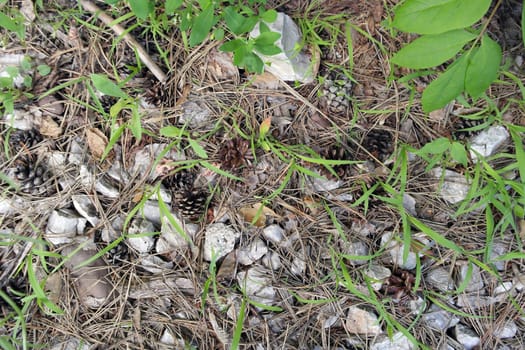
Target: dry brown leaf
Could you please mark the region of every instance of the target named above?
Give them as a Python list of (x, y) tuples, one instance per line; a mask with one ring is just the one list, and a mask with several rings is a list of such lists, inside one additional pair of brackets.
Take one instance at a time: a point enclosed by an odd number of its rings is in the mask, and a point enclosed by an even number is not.
[(307, 196), (303, 198), (303, 202), (305, 206), (313, 216), (319, 213), (319, 208), (322, 208), (322, 204), (321, 202), (316, 200), (310, 196)]
[(237, 264), (237, 250), (234, 250), (225, 256), (216, 275), (216, 278), (218, 282), (233, 280), (235, 276)]
[(62, 133), (62, 129), (50, 116), (46, 116), (41, 119), (39, 127), (39, 132), (44, 136), (55, 138), (59, 137)]
[(239, 71), (237, 67), (233, 64), (233, 55), (230, 53), (219, 51), (216, 49), (212, 49), (208, 56), (210, 57), (207, 69), (211, 72), (218, 81), (229, 80), (234, 80), (236, 83), (239, 79)]
[(91, 128), (86, 130), (86, 136), (88, 147), (92, 155), (96, 158), (100, 160), (108, 143), (107, 137), (99, 130), (95, 128)]
[(252, 85), (257, 88), (259, 89), (274, 90), (278, 90), (281, 86), (280, 80), (274, 75), (272, 73), (268, 72), (263, 72), (265, 73), (254, 75), (254, 76), (251, 81)]
[(266, 207), (260, 203), (258, 203), (248, 207), (244, 207), (240, 209), (240, 213), (242, 214), (245, 221), (252, 223), (256, 226), (260, 227), (264, 227), (266, 223), (267, 216), (280, 217), (271, 209)]

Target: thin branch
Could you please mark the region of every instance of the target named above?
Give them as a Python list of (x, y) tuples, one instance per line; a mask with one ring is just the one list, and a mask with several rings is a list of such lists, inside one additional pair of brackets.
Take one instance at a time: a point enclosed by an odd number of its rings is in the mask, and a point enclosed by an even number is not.
[(167, 78), (166, 74), (162, 70), (151, 58), (145, 50), (129, 33), (125, 33), (125, 29), (119, 24), (114, 24), (114, 19), (103, 11), (89, 0), (81, 0), (80, 2), (84, 9), (96, 15), (104, 24), (112, 29), (118, 36), (122, 36), (129, 46), (137, 51), (139, 57), (142, 61), (159, 81), (162, 83), (166, 82)]

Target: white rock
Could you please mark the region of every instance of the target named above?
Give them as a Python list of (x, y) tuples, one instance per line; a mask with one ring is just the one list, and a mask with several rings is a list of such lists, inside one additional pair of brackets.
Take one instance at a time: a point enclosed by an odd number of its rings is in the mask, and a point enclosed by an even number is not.
[(378, 317), (374, 313), (367, 311), (355, 306), (351, 306), (348, 310), (345, 323), (345, 328), (349, 333), (358, 334), (362, 334), (368, 336), (372, 336), (377, 335), (382, 333), (382, 330), (379, 324)]
[[(277, 13), (277, 19), (272, 23), (266, 23), (271, 31), (280, 33), (281, 37), (274, 43), (284, 51), (279, 54), (271, 56), (267, 56), (260, 53), (257, 53), (265, 63), (265, 69), (285, 81), (297, 81), (307, 83), (312, 82), (316, 73), (314, 70), (314, 65), (308, 56), (299, 51), (302, 40), (302, 35), (300, 29), (289, 16), (283, 13)], [(261, 32), (259, 22), (250, 33), (250, 38), (257, 38)]]
[(502, 302), (506, 300), (511, 296), (515, 296), (517, 291), (514, 287), (514, 283), (512, 282), (503, 282), (496, 287), (493, 292), (493, 295), (495, 302)]
[(369, 279), (372, 287), (375, 291), (379, 291), (382, 287), (383, 283), (392, 275), (391, 270), (381, 265), (371, 264), (369, 268), (364, 272)]
[(89, 196), (87, 195), (73, 195), (71, 198), (74, 206), (78, 213), (84, 217), (93, 227), (97, 226), (100, 220), (97, 215), (97, 211)]
[(268, 275), (265, 269), (260, 266), (254, 266), (246, 271), (242, 271), (237, 274), (237, 280), (240, 287), (246, 295), (247, 295), (254, 301), (267, 305), (272, 305), (275, 299), (276, 292), (271, 283), (271, 279)]
[(483, 157), (487, 157), (494, 154), (496, 150), (506, 142), (509, 138), (509, 134), (505, 127), (498, 125), (489, 127), (488, 129), (482, 131), (471, 139), (471, 148), (470, 155), (473, 161), (477, 161), (478, 157), (478, 154)]
[(35, 127), (35, 121), (33, 115), (25, 110), (15, 109), (12, 113), (6, 114), (4, 118), (5, 120), (5, 124), (10, 126), (16, 129), (23, 130), (29, 130)]
[(465, 350), (470, 350), (476, 347), (480, 344), (480, 338), (474, 331), (463, 324), (460, 323), (455, 326), (454, 330), (454, 334), (457, 341), (464, 346)]
[(237, 260), (239, 264), (246, 265), (250, 265), (264, 256), (268, 253), (268, 248), (264, 242), (259, 238), (257, 238), (253, 241), (247, 247), (243, 247), (238, 250), (237, 255)]
[(186, 278), (174, 278), (170, 276), (163, 276), (162, 278), (149, 280), (145, 283), (138, 286), (133, 286), (129, 293), (129, 297), (133, 299), (140, 299), (159, 298), (159, 297), (172, 295), (174, 290), (180, 291), (188, 295), (195, 295), (195, 287), (192, 281)]
[(231, 252), (234, 248), (236, 240), (240, 237), (240, 233), (236, 231), (231, 227), (221, 223), (216, 223), (208, 226), (205, 232), (205, 238), (203, 252), (204, 260), (208, 261), (217, 260)]
[(353, 242), (344, 242), (342, 248), (344, 252), (347, 256), (349, 262), (354, 265), (361, 265), (366, 264), (369, 260), (365, 258), (361, 259), (357, 258), (360, 256), (367, 256), (369, 253), (369, 248), (364, 242), (360, 241)]
[(439, 290), (444, 292), (452, 290), (454, 287), (454, 282), (451, 276), (450, 271), (442, 267), (438, 267), (429, 271), (426, 275), (425, 281), (430, 285)]
[[(196, 233), (198, 228), (190, 224), (186, 225), (177, 215), (173, 213), (169, 219), (166, 215), (162, 217), (161, 233), (160, 238), (164, 240), (173, 248), (182, 248), (187, 247), (192, 244)], [(170, 219), (174, 221), (175, 225), (170, 221)]]
[(269, 241), (273, 243), (277, 244), (281, 243), (284, 239), (285, 235), (285, 232), (283, 228), (276, 224), (272, 224), (263, 229), (263, 237)]
[(127, 237), (127, 244), (140, 254), (145, 254), (150, 252), (154, 248), (155, 240), (152, 234), (156, 231), (153, 223), (141, 218), (135, 218), (130, 223), (128, 231), (129, 237)]
[(474, 264), (469, 264), (467, 263), (462, 265), (459, 269), (459, 277), (458, 275), (459, 284), (464, 283), (468, 276), (469, 269), (471, 270), (471, 274), (466, 286), (465, 291), (468, 292), (474, 292), (479, 291), (484, 288), (484, 283), (481, 275), (480, 268)]
[(394, 237), (395, 234), (392, 232), (388, 232), (382, 235), (381, 242), (381, 246), (386, 248), (390, 253), (391, 259), (394, 264), (405, 270), (413, 270), (416, 266), (416, 254), (410, 250), (405, 262), (403, 258), (404, 248), (404, 244), (397, 241)]
[(78, 216), (70, 210), (63, 209), (61, 210), (54, 210), (49, 216), (45, 234), (45, 238), (53, 244), (56, 245), (72, 242), (73, 238), (78, 234), (83, 234), (87, 220)]
[(497, 298), (491, 297), (492, 296), (478, 295), (480, 294), (475, 292), (472, 294), (462, 294), (457, 296), (456, 304), (458, 307), (470, 309), (475, 309), (484, 308), (489, 306), (497, 302)]
[[(131, 169), (131, 174), (139, 176), (141, 178), (147, 178), (150, 180), (154, 180), (159, 174), (155, 173), (155, 169), (152, 169), (155, 162), (169, 145), (167, 144), (153, 143), (155, 144), (149, 144), (145, 146), (139, 151), (135, 155), (134, 163)], [(169, 159), (175, 161), (185, 160), (185, 156), (181, 153), (178, 153), (172, 149), (163, 155), (165, 159)]]
[[(341, 180), (332, 179), (328, 179), (320, 175), (318, 177), (308, 177), (306, 183), (307, 186), (310, 191), (319, 193), (324, 192), (332, 191), (338, 189), (345, 183)], [(318, 173), (317, 171), (313, 170), (314, 172)]]
[(265, 267), (272, 270), (276, 270), (280, 268), (282, 265), (281, 260), (278, 254), (274, 252), (270, 251), (262, 258), (262, 262)]
[(112, 242), (121, 236), (126, 216), (122, 214), (111, 218), (110, 222), (110, 226), (106, 226), (102, 229), (101, 233), (101, 237), (102, 241), (108, 243)]
[(176, 339), (173, 334), (169, 328), (166, 328), (163, 333), (160, 339), (160, 342), (165, 345), (175, 345), (176, 343)]
[(510, 320), (506, 322), (506, 323), (495, 328), (493, 332), (493, 336), (497, 338), (502, 339), (512, 338), (516, 335), (518, 328), (515, 322), (511, 320)]
[[(465, 199), (470, 188), (470, 186), (466, 180), (464, 175), (448, 169), (444, 170), (444, 177), (443, 181), (441, 181), (443, 173), (443, 170), (439, 168), (435, 168), (430, 171), (430, 173), (434, 178), (436, 182), (436, 188), (442, 198), (450, 203), (454, 204), (459, 202)], [(441, 187), (439, 188), (440, 183)]]
[(410, 350), (415, 349), (415, 345), (401, 332), (398, 332), (393, 335), (391, 340), (387, 335), (379, 335), (370, 347), (370, 350)]
[(426, 313), (422, 315), (422, 320), (425, 324), (434, 329), (438, 330), (443, 331), (454, 326), (458, 324), (460, 320), (458, 317), (447, 311), (443, 310), (438, 310), (440, 311), (435, 311)]
[(158, 201), (149, 200), (144, 203), (143, 209), (142, 207), (141, 213), (144, 217), (144, 218), (153, 223), (156, 225), (160, 226), (162, 225), (162, 221)]
[(509, 244), (506, 244), (502, 242), (494, 242), (492, 245), (489, 255), (489, 257), (492, 262), (498, 271), (504, 271), (506, 267), (506, 261), (502, 260), (498, 261), (496, 259), (501, 256), (509, 252)]
[(66, 161), (67, 157), (65, 153), (60, 151), (50, 151), (47, 158), (47, 164), (50, 171), (54, 173), (59, 174), (63, 173), (66, 169), (67, 165)]
[(95, 185), (95, 190), (99, 193), (109, 198), (111, 198), (115, 199), (120, 197), (120, 192), (105, 179), (104, 178), (100, 178), (96, 180)]
[(179, 117), (179, 124), (189, 125), (190, 128), (198, 128), (207, 127), (212, 116), (211, 112), (203, 103), (198, 100), (201, 98), (190, 94), (189, 100), (185, 102), (181, 105), (183, 113)]
[(93, 174), (85, 164), (81, 164), (79, 168), (79, 174), (80, 182), (85, 189), (89, 191), (91, 191), (92, 188), (95, 182), (95, 177)]
[(306, 262), (304, 258), (296, 256), (293, 260), (290, 269), (293, 274), (301, 276), (305, 271), (306, 269)]

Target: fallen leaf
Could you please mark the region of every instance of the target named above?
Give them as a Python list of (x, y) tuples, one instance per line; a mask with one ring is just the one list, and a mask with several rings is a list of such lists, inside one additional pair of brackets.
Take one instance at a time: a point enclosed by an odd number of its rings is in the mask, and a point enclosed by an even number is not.
[(237, 67), (233, 64), (233, 57), (232, 53), (219, 51), (216, 49), (212, 49), (208, 56), (210, 57), (209, 62), (207, 69), (218, 81), (228, 80), (230, 79), (236, 82), (239, 80), (239, 71)]
[(39, 131), (43, 136), (54, 138), (55, 138), (59, 137), (62, 133), (62, 128), (49, 116), (43, 116), (40, 122)]
[(260, 137), (264, 137), (268, 132), (271, 126), (272, 119), (271, 115), (270, 117), (268, 117), (261, 122), (259, 130), (260, 136)]
[(237, 250), (233, 250), (233, 251), (227, 254), (224, 258), (220, 266), (216, 275), (216, 279), (220, 282), (225, 281), (230, 281), (234, 279), (236, 271), (237, 263)]
[(240, 209), (240, 213), (242, 214), (245, 221), (252, 223), (256, 226), (260, 227), (264, 227), (266, 224), (266, 220), (267, 216), (280, 217), (271, 209), (266, 207), (260, 203), (258, 203), (248, 207), (244, 207)]
[(261, 74), (254, 75), (254, 76), (251, 80), (251, 84), (255, 87), (259, 89), (274, 90), (278, 90), (281, 86), (281, 82), (276, 76), (269, 72), (264, 72)]
[(107, 137), (99, 130), (95, 128), (91, 128), (86, 130), (86, 135), (88, 147), (92, 155), (96, 158), (100, 160), (108, 143)]

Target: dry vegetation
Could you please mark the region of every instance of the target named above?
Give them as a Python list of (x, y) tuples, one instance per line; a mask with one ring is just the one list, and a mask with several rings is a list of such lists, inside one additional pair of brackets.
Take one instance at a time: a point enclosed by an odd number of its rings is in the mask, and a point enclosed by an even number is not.
[[(437, 137), (467, 138), (461, 116), (479, 114), (488, 125), (504, 122), (524, 126), (522, 89), (523, 75), (513, 60), (523, 54), (523, 44), (510, 43), (504, 22), (495, 18), (490, 29), (504, 48), (508, 66), (518, 80), (505, 76), (487, 92), (490, 99), (482, 99), (469, 109), (456, 104), (428, 116), (421, 111), (417, 99), (430, 78), (421, 76), (404, 85), (392, 78), (406, 74), (390, 66), (388, 57), (410, 39), (405, 34), (395, 34), (383, 25), (396, 1), (270, 1), (268, 5), (288, 13), (301, 25), (307, 41), (320, 45), (321, 63), (315, 83), (298, 85), (229, 69), (214, 40), (191, 49), (185, 48), (180, 30), (135, 24), (134, 17), (121, 22), (169, 77), (163, 85), (137, 59), (133, 50), (74, 0), (44, 1), (22, 42), (13, 33), (2, 32), (3, 54), (26, 54), (52, 69), (45, 77), (34, 72), (32, 85), (15, 102), (15, 108), (34, 116), (39, 135), (19, 135), (4, 121), (0, 136), (5, 151), (0, 156), (1, 171), (31, 185), (17, 192), (2, 183), (2, 198), (16, 198), (19, 209), (0, 218), (2, 290), (22, 309), (29, 344), (45, 344), (44, 348), (76, 338), (90, 345), (89, 349), (161, 349), (176, 348), (223, 349), (238, 341), (242, 349), (367, 349), (389, 330), (404, 330), (429, 349), (461, 348), (451, 331), (436, 330), (421, 321), (422, 310), (438, 303), (481, 337), (479, 348), (522, 349), (525, 345), (523, 283), (498, 302), (479, 305), (472, 301), (458, 307), (457, 299), (466, 294), (479, 301), (494, 295), (495, 287), (525, 278), (521, 255), (504, 262), (502, 269), (494, 269), (485, 248), (496, 241), (503, 253), (522, 252), (523, 233), (510, 226), (502, 230), (496, 225), (493, 237), (487, 238), (487, 219), (503, 223), (506, 215), (496, 210), (490, 219), (483, 209), (455, 216), (456, 207), (436, 194), (437, 181), (426, 173), (423, 159), (403, 160), (406, 144), (417, 149)], [(172, 196), (173, 214), (182, 216), (185, 228), (196, 228), (191, 245), (167, 252), (138, 253), (117, 223), (143, 204), (151, 188), (161, 184)], [(98, 221), (87, 223), (80, 236), (96, 244), (104, 263), (87, 273), (61, 261), (71, 247), (46, 243), (49, 215), (56, 210), (79, 211), (73, 204), (76, 195), (88, 195)], [(398, 190), (417, 200), (413, 217), (469, 254), (465, 255), (420, 233), (422, 227), (412, 226), (411, 250), (422, 253), (415, 269), (404, 269), (393, 262), (381, 239), (389, 232), (402, 233), (409, 224), (400, 211)], [(129, 108), (111, 119), (108, 112), (118, 99), (97, 95), (89, 78), (94, 73), (107, 75), (133, 98), (148, 102), (148, 108), (140, 107), (142, 135), (140, 140), (126, 127), (105, 160), (99, 159), (115, 128), (133, 119)], [(203, 257), (206, 229), (220, 221), (239, 233), (233, 253), (211, 263)], [(149, 144), (171, 144), (173, 152), (183, 152), (188, 163), (175, 163), (167, 154), (148, 165), (155, 175), (136, 171), (135, 161)], [(356, 306), (377, 315), (383, 335), (357, 334), (348, 318), (349, 308)], [(254, 271), (272, 290), (273, 299), (267, 306), (245, 294), (239, 276)], [(87, 306), (81, 280), (101, 280), (112, 289), (102, 306), (94, 308)], [(481, 263), (482, 288), (473, 293), (461, 291), (461, 269), (474, 259)], [(11, 289), (36, 296), (32, 273), (63, 313), (59, 316), (34, 300), (24, 300)], [(0, 334), (22, 340), (22, 331), (11, 306), (3, 302)], [(457, 284), (445, 293), (429, 281), (428, 272), (442, 266)], [(340, 106), (330, 99), (327, 80), (346, 82), (350, 104)], [(247, 265), (238, 261), (239, 251), (260, 241), (269, 252)], [(372, 264), (387, 267), (392, 273), (376, 291), (366, 273)], [(494, 331), (510, 319), (518, 325), (518, 333), (507, 340), (494, 336)], [(312, 171), (339, 185), (331, 191), (318, 191)], [(186, 134), (179, 138), (160, 136), (163, 126), (184, 126)], [(193, 124), (186, 118), (192, 108), (210, 113), (201, 124)], [(159, 256), (162, 265), (155, 274), (143, 267), (148, 255)], [(262, 123), (271, 120), (267, 147), (258, 141)], [(112, 198), (93, 184), (102, 180), (119, 193)], [(196, 140), (208, 157), (206, 162), (223, 173), (215, 174), (191, 144)], [(263, 231), (269, 227), (281, 227), (284, 239), (274, 239)], [(443, 165), (462, 173), (470, 173), (475, 167), (466, 168), (443, 160)], [(112, 174), (118, 164), (129, 177), (119, 182)], [(68, 159), (58, 168), (50, 165), (58, 154)], [(326, 168), (321, 159), (349, 161)], [(81, 166), (94, 177), (94, 183), (87, 182)], [(280, 266), (272, 268), (271, 255), (279, 257)], [(105, 8), (115, 19), (128, 10), (118, 12)], [(168, 334), (174, 337), (176, 345), (166, 345)], [(24, 2), (10, 1), (7, 6), (19, 7)], [(42, 167), (35, 180), (26, 178)], [(513, 160), (500, 159), (500, 168)], [(502, 152), (515, 153), (510, 144)], [(406, 164), (407, 180), (401, 179)], [(108, 233), (114, 244), (103, 238)]]

